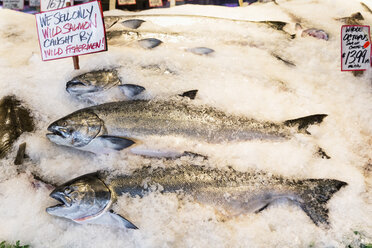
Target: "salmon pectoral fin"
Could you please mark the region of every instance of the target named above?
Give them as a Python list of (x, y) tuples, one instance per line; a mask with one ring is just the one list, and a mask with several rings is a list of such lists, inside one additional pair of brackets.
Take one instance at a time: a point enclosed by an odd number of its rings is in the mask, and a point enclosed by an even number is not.
[(131, 84), (124, 84), (122, 85), (118, 85), (119, 89), (123, 92), (126, 97), (131, 98), (132, 98), (140, 94), (144, 91), (145, 91), (145, 88), (139, 85)]
[(112, 149), (118, 151), (122, 150), (135, 144), (136, 142), (132, 139), (130, 139), (125, 137), (115, 136), (106, 135), (102, 135), (96, 138), (96, 141), (98, 144), (99, 142), (102, 147)]
[(85, 223), (92, 224), (104, 225), (106, 226), (122, 228), (135, 229), (139, 229), (135, 225), (125, 218), (120, 215), (115, 213), (111, 210), (109, 211), (104, 213), (100, 216), (97, 218), (85, 221), (87, 222)]
[(198, 90), (191, 90), (189, 91), (184, 92), (181, 94), (179, 94), (179, 96), (184, 97), (188, 97), (189, 99), (194, 100), (197, 94)]
[(119, 214), (116, 213), (112, 210), (110, 210), (109, 213), (106, 213), (111, 215), (111, 218), (113, 218), (119, 221), (121, 221), (124, 226), (129, 229), (138, 229), (138, 227), (134, 225), (134, 224), (124, 217)]

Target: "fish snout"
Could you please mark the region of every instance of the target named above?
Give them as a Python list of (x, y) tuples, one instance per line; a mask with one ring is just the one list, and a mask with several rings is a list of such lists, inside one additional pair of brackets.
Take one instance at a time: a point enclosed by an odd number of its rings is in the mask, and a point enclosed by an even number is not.
[[(62, 192), (61, 192), (57, 189), (55, 189), (55, 190), (51, 192), (49, 196), (58, 201), (66, 207), (71, 207), (72, 203), (72, 202), (71, 198), (67, 196)], [(62, 205), (57, 205), (60, 206)]]
[(54, 133), (54, 131), (56, 128), (56, 127), (55, 123), (51, 123), (53, 124), (50, 124), (47, 128), (48, 131)]
[(62, 138), (66, 138), (70, 136), (71, 135), (71, 131), (67, 128), (66, 127), (62, 127), (54, 123), (53, 123), (49, 125), (47, 129), (47, 130), (52, 133), (48, 134), (47, 133), (47, 137), (52, 135), (56, 135), (61, 137)]
[(86, 87), (86, 85), (82, 82), (78, 80), (71, 80), (66, 83), (66, 91), (71, 94), (75, 94), (79, 92), (79, 90)]

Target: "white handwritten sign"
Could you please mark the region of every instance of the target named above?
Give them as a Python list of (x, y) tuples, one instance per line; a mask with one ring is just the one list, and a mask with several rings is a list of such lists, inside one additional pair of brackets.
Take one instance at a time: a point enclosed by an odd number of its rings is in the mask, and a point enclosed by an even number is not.
[(36, 7), (40, 6), (40, 0), (30, 0), (29, 3), (30, 7)]
[(22, 10), (24, 9), (24, 0), (3, 0), (3, 8), (7, 9), (11, 9)]
[(41, 4), (40, 8), (41, 12), (52, 10), (54, 10), (66, 7), (67, 2), (70, 2), (72, 6), (73, 5), (73, 1), (65, 0), (39, 0), (41, 1), (40, 6)]
[(36, 15), (36, 19), (41, 53), (43, 61), (56, 59), (104, 51), (106, 51), (106, 42), (105, 31), (103, 23), (103, 17), (99, 1), (90, 2), (61, 9), (41, 13)]
[(162, 7), (163, 5), (162, 0), (149, 0), (149, 6), (152, 7)]
[(370, 30), (370, 26), (354, 25), (344, 25), (341, 29), (341, 70), (345, 71), (364, 70), (371, 67), (371, 49)]
[(132, 5), (136, 4), (136, 0), (118, 0), (118, 5)]

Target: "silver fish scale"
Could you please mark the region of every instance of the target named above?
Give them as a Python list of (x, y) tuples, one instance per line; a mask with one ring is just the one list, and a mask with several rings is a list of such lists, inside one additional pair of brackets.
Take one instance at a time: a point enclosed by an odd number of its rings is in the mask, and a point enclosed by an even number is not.
[(291, 134), (290, 129), (284, 125), (267, 122), (260, 122), (249, 118), (232, 115), (228, 115), (223, 112), (212, 107), (202, 106), (197, 106), (185, 101), (175, 100), (165, 101), (154, 100), (150, 101), (128, 101), (107, 103), (89, 108), (104, 122), (105, 129), (109, 135), (118, 135), (136, 138), (140, 138), (146, 135), (173, 135), (188, 136), (201, 139), (210, 142), (216, 142), (236, 140), (238, 141), (254, 139), (278, 139), (289, 138)]
[[(107, 177), (105, 180), (114, 190), (119, 195), (126, 193), (142, 196), (149, 189), (149, 185), (161, 185), (164, 192), (173, 192), (181, 190), (191, 193), (195, 190), (211, 188), (220, 189), (233, 188), (237, 191), (241, 190), (246, 192), (251, 191), (263, 190), (269, 188), (278, 191), (286, 189), (290, 191), (289, 189), (295, 186), (295, 181), (274, 176), (268, 176), (266, 173), (257, 171), (247, 172), (240, 172), (230, 168), (226, 170), (220, 170), (211, 168), (207, 168), (203, 166), (192, 166), (188, 166), (165, 168), (158, 168), (154, 169), (146, 167), (135, 171), (132, 175), (128, 176), (115, 177), (111, 178)], [(144, 185), (148, 186), (145, 189)]]

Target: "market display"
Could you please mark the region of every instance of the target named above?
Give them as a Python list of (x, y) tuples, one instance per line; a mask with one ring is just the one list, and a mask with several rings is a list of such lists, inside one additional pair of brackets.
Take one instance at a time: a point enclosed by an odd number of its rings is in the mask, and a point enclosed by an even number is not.
[[(103, 12), (107, 39), (100, 37), (101, 53), (79, 55), (80, 70), (74, 70), (71, 57), (43, 62), (34, 16), (9, 10), (0, 10), (2, 25), (0, 32), (0, 70), (1, 74), (0, 109), (0, 239), (14, 244), (18, 240), (33, 247), (368, 247), (372, 242), (372, 119), (371, 68), (364, 71), (341, 71), (341, 25), (369, 25), (372, 21), (371, 3), (339, 0), (309, 1), (259, 2), (240, 8), (188, 5), (134, 12), (115, 10)], [(88, 14), (93, 13), (89, 8), (83, 17), (88, 20)], [(370, 49), (369, 36), (364, 49)], [(45, 15), (43, 26), (47, 24), (49, 16)]]

